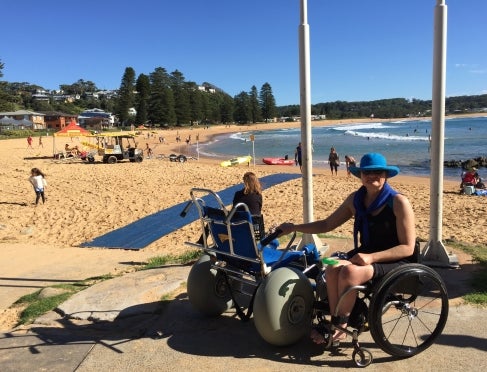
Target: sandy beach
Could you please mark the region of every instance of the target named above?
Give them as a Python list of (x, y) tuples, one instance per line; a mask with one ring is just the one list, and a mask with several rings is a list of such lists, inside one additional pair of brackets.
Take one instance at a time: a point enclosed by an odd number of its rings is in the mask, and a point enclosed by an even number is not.
[[(43, 147), (39, 148), (36, 137), (32, 149), (27, 149), (27, 139), (16, 139), (0, 141), (0, 156), (3, 160), (0, 178), (2, 193), (0, 215), (0, 243), (3, 278), (35, 277), (38, 268), (53, 265), (66, 265), (67, 277), (82, 279), (103, 273), (116, 273), (136, 262), (142, 262), (150, 257), (169, 254), (178, 255), (189, 249), (183, 242), (197, 240), (200, 226), (195, 222), (156, 241), (140, 251), (96, 248), (79, 248), (80, 244), (164, 209), (188, 201), (191, 187), (204, 187), (217, 191), (239, 183), (244, 172), (250, 169), (260, 177), (279, 172), (299, 172), (299, 168), (292, 166), (245, 165), (225, 168), (213, 159), (192, 159), (185, 163), (170, 162), (167, 158), (160, 160), (156, 155), (176, 153), (195, 153), (184, 141), (189, 135), (203, 142), (218, 134), (255, 129), (255, 126), (219, 126), (206, 129), (199, 127), (159, 131), (148, 139), (144, 132), (138, 139), (139, 147), (144, 149), (147, 142), (154, 150), (155, 156), (140, 163), (125, 162), (112, 165), (53, 159), (53, 137), (43, 137)], [(458, 194), (459, 182), (445, 181), (443, 199), (443, 238), (473, 244), (487, 244), (482, 226), (486, 224), (487, 198)], [(344, 167), (339, 168), (338, 176), (332, 178), (327, 163), (313, 169), (314, 210), (315, 220), (325, 217), (336, 208), (346, 196), (360, 185), (359, 178), (347, 177)], [(264, 213), (267, 227), (286, 221), (300, 222), (302, 218), (302, 182), (300, 178), (264, 190)], [(390, 180), (390, 184), (409, 198), (415, 211), (418, 236), (427, 241), (429, 236), (430, 203), (429, 178), (399, 176)], [(48, 184), (46, 191), (46, 204), (34, 205), (35, 195), (28, 179), (32, 167), (37, 167), (45, 173)], [(351, 220), (331, 234), (347, 238), (347, 246), (353, 247)], [(55, 148), (61, 149), (65, 143), (82, 145), (83, 138), (56, 138)], [(266, 129), (295, 126), (300, 123), (274, 123), (265, 125)], [(2, 316), (7, 317), (9, 304), (3, 302), (0, 306), (0, 330), (2, 327)], [(312, 125), (333, 125), (338, 121), (322, 121)], [(184, 145), (175, 142), (178, 131)], [(159, 144), (159, 136), (164, 136), (165, 144)], [(259, 124), (257, 128), (264, 128), (264, 124)]]

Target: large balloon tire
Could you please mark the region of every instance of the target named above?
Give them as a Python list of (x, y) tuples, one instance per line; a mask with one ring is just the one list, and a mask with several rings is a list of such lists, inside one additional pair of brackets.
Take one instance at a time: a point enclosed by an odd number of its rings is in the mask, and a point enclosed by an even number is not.
[(193, 307), (205, 315), (211, 317), (215, 317), (232, 308), (233, 304), (228, 286), (223, 273), (216, 271), (218, 270), (211, 269), (210, 256), (205, 254), (193, 265), (188, 276), (187, 287), (187, 292), (189, 300)]
[(308, 278), (300, 271), (293, 268), (284, 267), (271, 272), (262, 282), (257, 290), (254, 302), (254, 323), (257, 330), (261, 337), (270, 344), (278, 346), (285, 346), (294, 344), (310, 331), (314, 297), (312, 287)]

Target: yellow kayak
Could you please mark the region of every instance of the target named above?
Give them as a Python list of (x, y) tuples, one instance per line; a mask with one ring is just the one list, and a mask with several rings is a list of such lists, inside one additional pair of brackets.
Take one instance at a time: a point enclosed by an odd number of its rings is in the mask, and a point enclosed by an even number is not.
[(250, 162), (252, 158), (251, 156), (241, 156), (243, 157), (232, 158), (232, 159), (221, 162), (220, 165), (223, 167), (228, 167), (237, 165), (242, 164), (250, 164)]

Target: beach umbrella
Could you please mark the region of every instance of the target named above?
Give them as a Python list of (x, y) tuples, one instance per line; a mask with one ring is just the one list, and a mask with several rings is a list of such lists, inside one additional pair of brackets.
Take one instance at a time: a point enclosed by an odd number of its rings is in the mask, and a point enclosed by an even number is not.
[(92, 134), (87, 130), (82, 127), (81, 127), (73, 120), (72, 120), (69, 125), (68, 125), (59, 131), (54, 133), (55, 138), (56, 137), (71, 137), (88, 136)]
[(15, 125), (27, 127), (33, 127), (34, 125), (35, 124), (31, 121), (24, 118), (25, 119), (19, 120), (15, 123)]
[(0, 124), (3, 125), (12, 125), (16, 123), (16, 120), (10, 117), (4, 116), (6, 117), (1, 118), (0, 120)]
[(53, 155), (55, 152), (55, 138), (58, 137), (70, 137), (91, 136), (91, 132), (81, 127), (73, 120), (72, 120), (69, 125), (68, 125), (59, 131), (54, 133), (53, 136)]

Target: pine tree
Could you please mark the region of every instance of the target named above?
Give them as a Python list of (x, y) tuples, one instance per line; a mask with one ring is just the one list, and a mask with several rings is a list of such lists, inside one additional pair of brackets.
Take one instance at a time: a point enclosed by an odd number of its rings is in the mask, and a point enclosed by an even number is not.
[(135, 92), (135, 70), (131, 67), (127, 67), (123, 76), (119, 92), (118, 105), (117, 103), (116, 113), (122, 125), (128, 125), (130, 121), (129, 109), (134, 107), (135, 99), (134, 90)]
[(174, 97), (172, 91), (169, 87), (170, 80), (169, 76), (164, 68), (158, 66), (149, 76), (151, 84), (151, 88), (149, 108), (149, 118), (153, 124), (154, 123), (171, 125), (175, 124), (176, 120)]
[(236, 122), (243, 124), (250, 123), (252, 116), (249, 93), (243, 91), (235, 96), (234, 99), (235, 109), (234, 114), (234, 118)]
[(262, 115), (266, 123), (270, 119), (276, 117), (277, 113), (276, 105), (275, 101), (270, 84), (266, 82), (262, 86), (260, 92), (260, 104)]
[(256, 87), (255, 85), (251, 87), (251, 90), (249, 96), (250, 101), (251, 119), (252, 123), (256, 123), (262, 121), (262, 117), (260, 105), (259, 106), (258, 92)]
[(136, 88), (137, 92), (136, 101), (136, 112), (137, 110), (136, 119), (136, 124), (145, 124), (148, 120), (148, 113), (150, 93), (150, 80), (148, 76), (143, 74), (140, 74), (136, 82)]
[(185, 79), (183, 75), (180, 71), (176, 70), (172, 72), (170, 77), (171, 83), (171, 89), (173, 93), (175, 105), (176, 123), (177, 125), (188, 124), (191, 120), (190, 113), (189, 96), (188, 92), (185, 88)]
[(234, 120), (234, 101), (230, 95), (223, 93), (215, 93), (222, 95), (222, 102), (220, 111), (221, 113), (221, 122), (224, 123), (232, 123)]
[(190, 118), (191, 124), (198, 123), (202, 122), (205, 118), (205, 116), (203, 113), (203, 101), (202, 96), (204, 93), (199, 90), (197, 85), (193, 82), (186, 82), (185, 87), (186, 91), (187, 89), (190, 109)]

